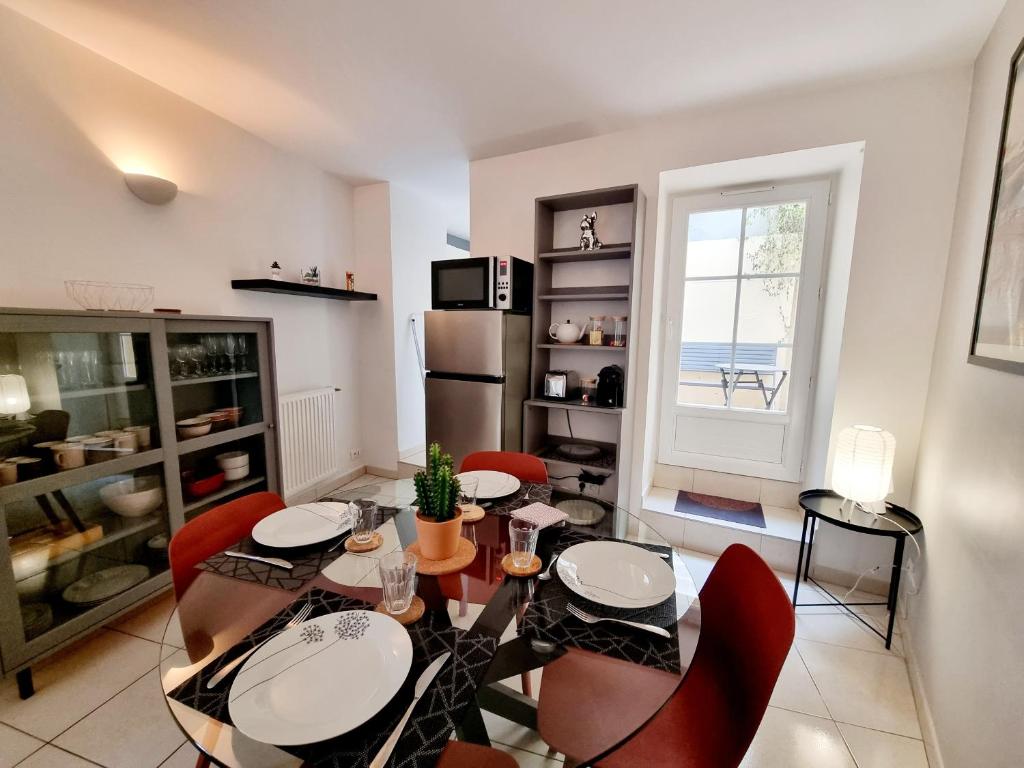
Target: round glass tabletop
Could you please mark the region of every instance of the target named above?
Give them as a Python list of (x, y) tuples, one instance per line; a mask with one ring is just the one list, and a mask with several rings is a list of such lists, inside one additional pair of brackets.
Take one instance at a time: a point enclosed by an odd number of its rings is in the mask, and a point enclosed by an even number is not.
[[(476, 546), (475, 559), (459, 573), (447, 576), (418, 576), (416, 589), (426, 608), (423, 618), (408, 626), (415, 657), (447, 648), (454, 656), (447, 673), (459, 681), (460, 696), (423, 696), (412, 716), (452, 725), (435, 743), (415, 743), (413, 737), (399, 739), (396, 751), (415, 749), (414, 765), (431, 765), (453, 728), (461, 739), (486, 743), (487, 735), (480, 709), (537, 729), (536, 687), (542, 674), (549, 674), (545, 706), (572, 708), (563, 719), (546, 717), (549, 731), (574, 743), (573, 758), (590, 761), (617, 747), (655, 714), (677, 687), (693, 657), (701, 627), (697, 588), (682, 559), (656, 530), (631, 512), (542, 485), (525, 483), (515, 495), (489, 503), (482, 521), (462, 525), (462, 536)], [(368, 764), (413, 699), (410, 681), (380, 713), (355, 730), (323, 742), (295, 747), (274, 746), (244, 735), (231, 723), (229, 702), (235, 673), (229, 674), (212, 690), (209, 679), (243, 651), (281, 630), (308, 602), (316, 615), (354, 607), (372, 609), (383, 599), (377, 562), (386, 554), (406, 547), (416, 540), (412, 480), (365, 483), (329, 495), (336, 501), (371, 499), (379, 504), (381, 547), (371, 552), (326, 551), (337, 539), (304, 550), (271, 551), (240, 542), (239, 550), (292, 560), (291, 573), (249, 561), (224, 569), (224, 557), (211, 557), (181, 597), (164, 634), (161, 672), (163, 691), (172, 715), (192, 743), (219, 764), (249, 768), (288, 766), (336, 755), (340, 765)], [(549, 579), (509, 577), (500, 563), (510, 551), (509, 526), (512, 511), (537, 502), (552, 504), (569, 516), (566, 521), (540, 530), (535, 550)], [(585, 700), (560, 690), (581, 674), (589, 681)], [(340, 710), (361, 695), (339, 679), (336, 707)], [(574, 724), (599, 721), (616, 723), (611, 727), (580, 729)], [(607, 621), (587, 623), (593, 618), (626, 620), (651, 629)], [(415, 660), (409, 678), (418, 677)]]

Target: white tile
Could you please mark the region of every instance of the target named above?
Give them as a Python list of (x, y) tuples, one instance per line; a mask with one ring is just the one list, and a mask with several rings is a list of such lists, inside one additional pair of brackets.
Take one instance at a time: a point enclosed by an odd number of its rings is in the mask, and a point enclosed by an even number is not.
[(844, 612), (821, 614), (801, 614), (797, 616), (797, 637), (844, 647), (883, 653), (893, 653), (898, 655), (902, 653), (902, 644), (900, 636), (894, 636), (891, 650), (885, 650), (885, 641), (862, 624), (858, 620)]
[(929, 768), (924, 744), (919, 740), (863, 728), (841, 722), (837, 724), (845, 739), (856, 761), (859, 768)]
[(153, 670), (53, 740), (55, 745), (110, 768), (155, 768), (174, 753), (185, 739), (172, 717), (162, 694), (159, 671)]
[(28, 700), (20, 701), (14, 679), (5, 681), (0, 690), (0, 721), (48, 741), (158, 665), (161, 645), (110, 630), (101, 630), (96, 634), (32, 668), (37, 693)]
[(166, 760), (160, 764), (160, 768), (195, 768), (199, 752), (194, 745), (187, 741), (181, 746)]
[(760, 501), (760, 479), (746, 476), (723, 473), (694, 469), (693, 491), (697, 493), (717, 496), (737, 500), (755, 502)]
[(797, 509), (799, 505), (798, 497), (801, 489), (801, 484), (767, 479), (761, 479), (760, 500), (762, 504), (793, 509)]
[(555, 751), (550, 749), (540, 736), (538, 732), (523, 726), (487, 711), (482, 711), (483, 718), (489, 737), (491, 741), (546, 757), (555, 757)]
[(857, 768), (835, 723), (827, 719), (814, 717), (773, 707), (769, 707), (754, 739), (741, 764), (741, 768)]
[(772, 536), (787, 539), (798, 545), (802, 531), (804, 517), (801, 511), (779, 506), (765, 505), (762, 501), (762, 509), (766, 524), (765, 533)]
[(173, 591), (167, 591), (154, 599), (111, 624), (110, 628), (138, 637), (156, 642), (162, 642), (168, 625), (168, 621), (175, 607), (175, 600)]
[(678, 491), (665, 487), (653, 486), (644, 498), (644, 509), (668, 515), (680, 516), (676, 513), (675, 508), (678, 495)]
[(706, 580), (717, 561), (716, 557), (705, 553), (681, 548), (676, 548), (676, 552), (681, 556), (698, 590), (702, 588)]
[(761, 535), (750, 531), (718, 525), (690, 517), (686, 519), (683, 542), (685, 548), (714, 555), (719, 555), (733, 543), (742, 543), (758, 552), (760, 545)]
[(797, 647), (830, 712), (836, 720), (860, 726), (882, 730), (919, 739), (921, 734), (914, 701), (904, 660), (897, 656), (853, 649), (806, 640), (797, 639)]
[(337, 584), (351, 586), (356, 585), (377, 568), (377, 559), (370, 557), (362, 557), (352, 553), (346, 553), (337, 559), (323, 570), (321, 574)]
[(51, 745), (46, 745), (22, 762), (18, 764), (18, 768), (94, 768), (97, 764), (87, 760)]
[(0, 723), (0, 768), (11, 768), (18, 763), (43, 746), (44, 742), (22, 732)]
[(693, 489), (694, 470), (690, 468), (660, 464), (656, 464), (653, 479), (653, 485), (669, 489), (689, 491)]
[(661, 537), (674, 546), (682, 546), (684, 541), (686, 520), (681, 516), (675, 513), (663, 513), (647, 509), (641, 511), (640, 518), (643, 523), (650, 527)]
[(770, 700), (771, 705), (785, 709), (819, 717), (830, 718), (829, 713), (800, 655), (795, 647), (790, 650)]
[(760, 554), (767, 564), (774, 569), (786, 571), (795, 571), (799, 550), (798, 542), (767, 535), (762, 535), (761, 539)]

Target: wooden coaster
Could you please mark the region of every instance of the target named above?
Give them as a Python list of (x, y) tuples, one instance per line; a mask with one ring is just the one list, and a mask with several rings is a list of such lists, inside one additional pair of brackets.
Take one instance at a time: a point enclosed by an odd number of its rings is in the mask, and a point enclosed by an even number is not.
[(512, 555), (510, 552), (504, 556), (501, 562), (501, 566), (505, 573), (511, 576), (518, 577), (529, 577), (535, 575), (540, 572), (542, 564), (540, 558), (535, 554), (528, 568), (519, 568), (513, 564)]
[(403, 614), (392, 614), (388, 612), (383, 601), (375, 607), (375, 611), (389, 615), (403, 625), (408, 625), (413, 623), (420, 619), (424, 615), (425, 609), (425, 602), (418, 596), (414, 596), (408, 609)]
[(404, 549), (413, 553), (418, 557), (417, 572), (422, 575), (437, 576), (460, 572), (475, 559), (477, 550), (475, 544), (464, 537), (460, 537), (457, 552), (453, 557), (443, 560), (430, 560), (423, 557), (420, 548), (419, 541), (414, 541)]
[(481, 506), (474, 504), (470, 505), (461, 505), (462, 515), (462, 519), (464, 523), (474, 523), (483, 519), (486, 515), (485, 510)]
[(371, 539), (367, 542), (362, 544), (356, 542), (354, 536), (350, 536), (345, 542), (345, 548), (348, 552), (359, 553), (363, 553), (375, 550), (383, 545), (383, 536), (378, 532), (374, 532)]

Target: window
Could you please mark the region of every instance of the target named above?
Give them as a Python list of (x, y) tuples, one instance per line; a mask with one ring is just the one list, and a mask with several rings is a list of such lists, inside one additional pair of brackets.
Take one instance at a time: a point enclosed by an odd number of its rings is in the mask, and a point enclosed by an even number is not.
[[(749, 192), (723, 192), (674, 200), (669, 247), (669, 278), (660, 455), (661, 462), (790, 478), (802, 457), (802, 431), (805, 427), (815, 331), (828, 191), (827, 182), (782, 185)], [(793, 459), (794, 443), (799, 443), (800, 455)]]

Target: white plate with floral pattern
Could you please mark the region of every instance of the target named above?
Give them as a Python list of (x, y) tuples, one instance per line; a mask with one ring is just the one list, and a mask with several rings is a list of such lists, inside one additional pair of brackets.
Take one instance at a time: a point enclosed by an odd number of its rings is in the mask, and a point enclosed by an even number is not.
[(413, 652), (410, 636), (404, 627), (388, 615), (371, 611), (352, 610), (324, 615), (307, 621), (281, 633), (259, 648), (245, 663), (234, 679), (229, 694), (229, 712), (236, 728), (247, 736), (261, 742), (282, 746), (314, 743), (344, 734), (365, 723), (387, 705), (400, 689), (410, 673)]

